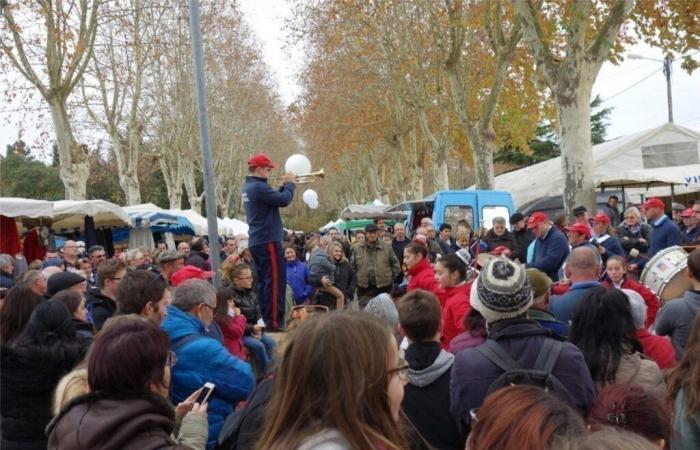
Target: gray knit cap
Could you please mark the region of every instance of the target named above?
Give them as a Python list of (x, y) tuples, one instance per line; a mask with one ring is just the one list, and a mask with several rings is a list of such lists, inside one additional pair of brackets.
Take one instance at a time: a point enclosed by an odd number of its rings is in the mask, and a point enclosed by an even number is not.
[(470, 299), (471, 306), (480, 312), (489, 323), (497, 321), (516, 317), (526, 312), (532, 304), (533, 294), (525, 270), (519, 264), (502, 257), (496, 257), (487, 263), (480, 273), (477, 279), (472, 285)]
[(378, 318), (385, 323), (392, 327), (395, 327), (399, 325), (399, 318), (397, 309), (394, 302), (388, 294), (383, 293), (370, 300), (364, 310), (364, 311), (369, 313)]

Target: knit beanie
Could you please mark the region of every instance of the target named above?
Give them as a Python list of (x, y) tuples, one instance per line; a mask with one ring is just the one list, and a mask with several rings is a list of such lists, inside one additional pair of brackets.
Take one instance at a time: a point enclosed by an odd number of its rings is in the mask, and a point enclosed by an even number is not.
[(87, 280), (84, 277), (78, 274), (71, 272), (60, 272), (50, 276), (47, 282), (47, 295), (51, 297), (60, 291), (66, 289), (83, 282)]
[(59, 301), (55, 300), (51, 300), (40, 303), (34, 310), (25, 328), (25, 332), (35, 338), (48, 333), (52, 333), (55, 335), (65, 337), (71, 337), (75, 335), (75, 331), (70, 313), (65, 305)]
[(397, 309), (394, 302), (388, 294), (383, 293), (370, 300), (364, 310), (364, 311), (369, 313), (378, 318), (383, 322), (394, 328), (399, 325), (399, 318)]
[(472, 285), (470, 298), (471, 306), (480, 312), (489, 323), (516, 317), (526, 312), (532, 304), (533, 294), (525, 271), (519, 264), (502, 257), (495, 257), (484, 266), (476, 281)]

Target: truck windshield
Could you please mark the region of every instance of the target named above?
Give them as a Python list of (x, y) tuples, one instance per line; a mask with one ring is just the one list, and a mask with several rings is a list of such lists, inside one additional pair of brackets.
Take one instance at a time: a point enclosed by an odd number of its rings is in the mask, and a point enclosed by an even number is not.
[(506, 226), (509, 231), (511, 228), (509, 217), (510, 217), (509, 212), (507, 207), (503, 206), (484, 206), (482, 210), (481, 216), (483, 223), (481, 224), (483, 228), (490, 229), (493, 223), (493, 219), (500, 217), (504, 218), (506, 222)]
[(445, 207), (444, 214), (444, 222), (450, 224), (453, 230), (457, 230), (457, 226), (460, 221), (466, 221), (470, 228), (473, 229), (473, 210), (471, 206), (459, 205), (454, 205)]

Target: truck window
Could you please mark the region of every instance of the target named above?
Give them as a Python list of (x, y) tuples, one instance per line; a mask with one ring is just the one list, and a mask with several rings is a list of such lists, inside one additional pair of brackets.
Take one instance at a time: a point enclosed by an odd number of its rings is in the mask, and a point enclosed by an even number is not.
[(506, 221), (506, 226), (508, 230), (511, 230), (510, 219), (509, 221), (510, 216), (508, 208), (504, 206), (484, 206), (481, 215), (483, 222), (482, 224), (485, 229), (491, 229), (493, 224), (492, 223), (493, 219), (500, 217), (504, 218)]
[(471, 206), (459, 205), (445, 207), (444, 212), (444, 222), (449, 224), (452, 228), (454, 233), (456, 233), (458, 223), (462, 220), (466, 221), (473, 230), (474, 225), (473, 222), (473, 210)]

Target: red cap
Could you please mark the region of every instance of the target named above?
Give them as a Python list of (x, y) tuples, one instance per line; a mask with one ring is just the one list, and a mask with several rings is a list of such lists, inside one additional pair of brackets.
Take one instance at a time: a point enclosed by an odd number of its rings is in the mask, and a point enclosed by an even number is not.
[(658, 208), (662, 210), (665, 210), (665, 204), (658, 198), (649, 198), (642, 206), (642, 208), (647, 209), (653, 207)]
[(684, 218), (690, 218), (694, 216), (694, 212), (692, 208), (688, 208), (681, 213), (681, 217)]
[(195, 266), (187, 265), (172, 274), (170, 281), (175, 288), (187, 280), (194, 279), (200, 279), (207, 280), (212, 278), (215, 272), (211, 271), (204, 271)]
[(611, 224), (610, 219), (606, 214), (602, 213), (597, 213), (591, 220), (595, 222), (602, 222), (600, 223)]
[(538, 224), (542, 222), (548, 222), (549, 220), (546, 214), (542, 212), (536, 212), (532, 214), (531, 214), (528, 220), (527, 224), (527, 228), (533, 228)]
[(424, 246), (427, 246), (427, 240), (426, 236), (420, 234), (416, 234), (413, 238), (413, 242), (415, 242)]
[(248, 161), (248, 166), (252, 168), (261, 167), (265, 167), (276, 168), (277, 166), (268, 156), (262, 153), (257, 154), (252, 154)]
[(567, 232), (576, 232), (582, 234), (586, 239), (590, 238), (590, 229), (586, 224), (580, 223), (575, 223), (565, 228)]

